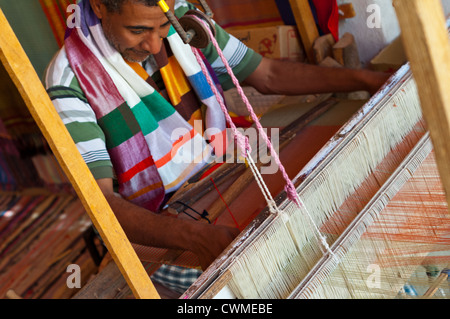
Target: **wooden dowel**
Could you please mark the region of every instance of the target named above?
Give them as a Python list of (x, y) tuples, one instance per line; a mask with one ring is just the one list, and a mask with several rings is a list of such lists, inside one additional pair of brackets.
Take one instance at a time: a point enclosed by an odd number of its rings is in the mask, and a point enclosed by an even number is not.
[(316, 64), (314, 56), (313, 47), (315, 40), (319, 37), (319, 33), (312, 11), (308, 0), (289, 0), (289, 1), (301, 39), (303, 45), (308, 59), (311, 64)]
[(228, 283), (232, 278), (232, 274), (230, 270), (226, 270), (223, 274), (222, 273), (215, 283), (208, 288), (200, 297), (200, 299), (213, 299)]

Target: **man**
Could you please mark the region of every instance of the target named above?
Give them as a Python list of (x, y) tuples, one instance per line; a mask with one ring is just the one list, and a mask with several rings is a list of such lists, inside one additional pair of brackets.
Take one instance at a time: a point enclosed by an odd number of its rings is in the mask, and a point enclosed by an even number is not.
[[(198, 256), (201, 267), (205, 269), (230, 243), (238, 233), (237, 229), (200, 223), (185, 219), (175, 219), (159, 213), (167, 197), (203, 166), (206, 161), (176, 165), (174, 159), (180, 155), (172, 150), (184, 147), (171, 134), (174, 129), (182, 127), (190, 130), (195, 120), (205, 120), (205, 126), (216, 125), (224, 128), (223, 116), (218, 113), (217, 102), (212, 96), (203, 97), (202, 88), (196, 90), (198, 73), (190, 70), (196, 62), (188, 59), (189, 53), (180, 45), (167, 18), (153, 0), (85, 0), (80, 3), (82, 10), (82, 22), (79, 30), (69, 30), (65, 45), (49, 66), (46, 81), (48, 91), (52, 100), (130, 241), (139, 245), (191, 251)], [(347, 92), (365, 90), (374, 93), (387, 79), (387, 75), (363, 70), (324, 68), (305, 64), (277, 61), (263, 58), (216, 26), (218, 40), (238, 79), (266, 94), (297, 95), (330, 92)], [(201, 52), (214, 71), (221, 88), (231, 88), (231, 82), (213, 48), (209, 46)], [(220, 134), (203, 139), (202, 132), (192, 132), (192, 140), (200, 139), (203, 146), (200, 154), (208, 159), (221, 151), (208, 145), (220, 139)], [(179, 17), (193, 7), (182, 1), (168, 0), (168, 4)], [(171, 83), (181, 81), (184, 76), (188, 80), (172, 88)], [(180, 86), (186, 88), (176, 93)]]

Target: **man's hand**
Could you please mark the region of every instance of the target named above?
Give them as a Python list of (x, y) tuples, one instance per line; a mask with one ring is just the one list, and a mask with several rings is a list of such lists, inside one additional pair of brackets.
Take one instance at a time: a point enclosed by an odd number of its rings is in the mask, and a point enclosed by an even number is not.
[(388, 80), (392, 74), (393, 73), (378, 72), (372, 71), (368, 71), (366, 76), (364, 78), (367, 84), (367, 91), (372, 95), (376, 93)]
[(190, 250), (198, 256), (202, 269), (205, 270), (230, 244), (237, 236), (240, 232), (238, 229), (225, 226), (218, 226), (206, 224), (202, 224), (201, 234), (197, 237), (195, 242), (193, 242), (193, 248)]
[(367, 91), (371, 94), (376, 93), (381, 86), (388, 80), (390, 74), (363, 69), (357, 69), (326, 67), (296, 62), (275, 60), (264, 58), (252, 74), (245, 79), (245, 83), (253, 87), (263, 94), (301, 95), (306, 94), (338, 93), (360, 91)]
[(112, 179), (102, 179), (97, 181), (102, 191), (130, 241), (137, 244), (153, 247), (180, 250), (187, 250), (196, 254), (201, 262), (201, 266), (204, 270), (213, 262), (234, 239), (239, 233), (238, 229), (222, 226), (217, 226), (188, 219), (176, 218), (170, 217), (163, 213), (157, 214), (136, 205), (122, 198), (113, 192)]

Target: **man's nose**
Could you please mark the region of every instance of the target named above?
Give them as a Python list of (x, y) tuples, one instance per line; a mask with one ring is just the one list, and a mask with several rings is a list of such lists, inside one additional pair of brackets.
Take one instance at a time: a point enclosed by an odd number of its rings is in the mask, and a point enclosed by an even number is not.
[(152, 54), (158, 54), (161, 48), (162, 40), (161, 38), (157, 32), (150, 32), (141, 43), (141, 49), (149, 52)]

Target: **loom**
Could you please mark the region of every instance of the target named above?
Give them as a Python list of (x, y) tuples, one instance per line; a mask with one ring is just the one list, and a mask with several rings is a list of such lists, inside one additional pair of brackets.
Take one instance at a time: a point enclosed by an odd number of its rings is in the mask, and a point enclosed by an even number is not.
[[(432, 157), (432, 148), (423, 119), (415, 82), (412, 78), (408, 64), (395, 74), (389, 84), (358, 111), (296, 177), (298, 184), (297, 190), (305, 205), (300, 209), (284, 196), (278, 198), (277, 205), (288, 217), (271, 214), (267, 209), (254, 220), (239, 237), (231, 248), (184, 294), (185, 298), (212, 298), (217, 293), (222, 297), (227, 294), (233, 298), (350, 298), (389, 298), (396, 297), (416, 270), (430, 253), (448, 249), (448, 229), (444, 225), (436, 235), (436, 226), (430, 220), (438, 218), (448, 222), (445, 200), (441, 195), (442, 212), (428, 215), (427, 202), (423, 200), (423, 208), (413, 217), (401, 212), (396, 215), (390, 210), (389, 202), (402, 194), (402, 186), (414, 183), (414, 171), (419, 170), (427, 158)], [(389, 288), (368, 289), (368, 277), (363, 274), (371, 265), (383, 270), (383, 278), (378, 278)], [(308, 210), (314, 212), (314, 222), (320, 225), (322, 234), (326, 234), (332, 252), (324, 251), (312, 224), (306, 217)], [(420, 228), (420, 237), (415, 239), (410, 228)], [(399, 218), (398, 225), (390, 226), (389, 218)], [(408, 224), (408, 219), (417, 218), (414, 225)], [(360, 209), (350, 213), (342, 208)], [(411, 254), (408, 258), (402, 257), (406, 252)], [(404, 238), (397, 241), (386, 238)], [(421, 237), (430, 238), (422, 243)], [(391, 263), (383, 260), (387, 255)], [(405, 259), (398, 263), (394, 258)]]
[[(449, 218), (444, 189), (448, 189), (439, 176), (436, 163), (441, 163), (441, 148), (432, 148), (437, 136), (435, 129), (424, 124), (428, 112), (422, 112), (423, 103), (419, 102), (420, 89), (424, 82), (420, 72), (415, 80), (412, 75), (416, 61), (412, 53), (412, 63), (402, 67), (380, 91), (349, 116), (337, 132), (333, 133), (327, 141), (295, 174), (293, 182), (305, 205), (297, 208), (282, 191), (275, 199), (277, 206), (285, 213), (281, 217), (265, 208), (249, 221), (239, 236), (203, 274), (181, 298), (391, 298), (401, 296), (409, 284), (438, 289), (430, 286), (429, 278), (421, 275), (420, 267), (427, 266), (426, 272), (440, 273), (440, 283), (446, 278), (445, 266), (448, 261), (449, 233)], [(82, 201), (92, 221), (100, 232), (120, 271), (136, 298), (153, 298), (158, 297), (146, 273), (96, 185), (62, 125), (37, 77), (30, 78), (34, 73), (12, 32), (2, 16), (5, 31), (0, 38), (0, 47), (2, 61), (25, 101)], [(317, 112), (321, 115), (316, 121), (324, 120), (337, 102), (326, 96), (313, 105), (307, 104), (306, 117), (300, 117), (300, 122), (314, 123), (310, 116)], [(297, 122), (295, 129), (287, 130), (287, 142), (301, 138), (298, 128), (304, 127)], [(314, 229), (317, 224), (321, 234), (325, 236), (330, 250), (324, 248)], [(428, 13), (428, 7), (416, 8), (418, 1), (413, 5), (407, 4), (411, 10)], [(23, 61), (20, 67), (12, 62), (16, 59)], [(232, 168), (234, 180), (240, 171)], [(231, 196), (237, 203), (240, 199), (239, 194)], [(229, 186), (232, 181), (225, 181), (223, 187)], [(308, 214), (313, 217), (313, 223), (307, 218)]]
[[(370, 274), (366, 269), (387, 255), (392, 259), (402, 256), (402, 250), (395, 256), (397, 246), (385, 238), (406, 235), (400, 232), (390, 234), (388, 229), (379, 229), (377, 233), (363, 240), (370, 227), (377, 227), (378, 218), (403, 185), (414, 176), (414, 172), (431, 153), (432, 148), (421, 114), (415, 83), (411, 76), (408, 64), (397, 72), (388, 85), (360, 109), (296, 176), (297, 191), (304, 200), (306, 208), (314, 212), (314, 218), (321, 227), (321, 231), (326, 234), (334, 255), (324, 254), (316, 236), (304, 214), (282, 195), (277, 198), (277, 205), (290, 216), (287, 223), (266, 211), (257, 217), (240, 236), (232, 247), (186, 292), (185, 297), (200, 298), (222, 297), (243, 298), (289, 298), (306, 297), (347, 298), (351, 295), (359, 297), (395, 297), (414, 271), (429, 252), (448, 248), (448, 229), (443, 225), (438, 236), (434, 235), (437, 225), (430, 224), (422, 229), (423, 235), (435, 238), (436, 244), (430, 243), (411, 258), (411, 264), (391, 268), (392, 274), (385, 275), (391, 279), (401, 274), (397, 284), (385, 278), (380, 280), (392, 284), (392, 291), (368, 294), (364, 281)], [(399, 247), (419, 247), (422, 243), (411, 235), (411, 239), (398, 243)], [(409, 217), (407, 213), (398, 213), (398, 227), (406, 232), (407, 226), (403, 225)], [(442, 210), (434, 217), (448, 221), (445, 202), (441, 196)], [(427, 204), (423, 203), (423, 210), (415, 213), (427, 221)], [(349, 283), (359, 286), (357, 292), (350, 290)], [(321, 281), (326, 281), (327, 289), (320, 287)], [(311, 292), (323, 288), (315, 295)]]

